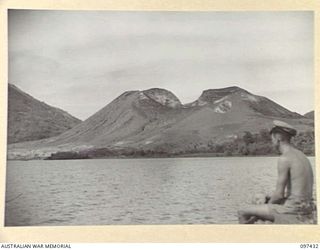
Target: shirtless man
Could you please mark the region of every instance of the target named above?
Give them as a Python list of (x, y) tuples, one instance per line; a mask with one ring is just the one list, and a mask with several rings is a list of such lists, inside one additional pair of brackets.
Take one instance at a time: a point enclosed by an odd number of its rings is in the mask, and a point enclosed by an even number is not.
[(313, 172), (309, 161), (303, 153), (292, 146), (290, 142), (291, 138), (296, 135), (297, 131), (293, 127), (286, 123), (279, 121), (274, 121), (274, 126), (270, 132), (273, 146), (280, 152), (280, 156), (278, 160), (278, 176), (275, 190), (271, 196), (266, 198), (266, 204), (258, 205), (254, 205), (245, 209), (238, 211), (239, 223), (242, 224), (251, 224), (259, 220), (270, 221), (276, 223), (294, 224), (298, 223), (301, 216), (312, 214), (313, 208), (312, 200), (313, 186)]

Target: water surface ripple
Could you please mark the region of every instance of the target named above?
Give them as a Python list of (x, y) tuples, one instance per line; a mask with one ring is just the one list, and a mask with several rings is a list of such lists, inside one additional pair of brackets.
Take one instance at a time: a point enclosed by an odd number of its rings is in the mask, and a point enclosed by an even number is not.
[[(7, 168), (7, 176), (5, 222), (5, 226), (58, 225), (105, 225), (128, 224), (237, 224), (237, 210), (248, 203), (252, 194), (266, 192), (273, 189), (275, 184), (277, 171), (276, 167), (277, 157), (230, 157), (228, 158), (177, 158), (143, 159), (106, 159), (84, 160), (34, 161), (8, 161)], [(310, 157), (311, 162), (314, 167), (314, 157)]]

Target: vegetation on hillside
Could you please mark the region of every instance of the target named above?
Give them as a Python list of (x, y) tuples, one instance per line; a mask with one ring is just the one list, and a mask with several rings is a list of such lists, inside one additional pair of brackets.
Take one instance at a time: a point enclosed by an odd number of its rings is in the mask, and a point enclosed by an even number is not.
[[(243, 136), (231, 141), (226, 142), (222, 144), (211, 144), (211, 151), (216, 153), (220, 153), (226, 156), (240, 156), (253, 155), (251, 156), (260, 155), (269, 155), (278, 154), (275, 150), (272, 145), (270, 136), (268, 130), (260, 130), (260, 132), (253, 134), (247, 131), (243, 135)], [(308, 131), (306, 132), (302, 132), (292, 139), (292, 142), (294, 146), (303, 152), (308, 155), (314, 155), (315, 150), (314, 143), (314, 131)]]

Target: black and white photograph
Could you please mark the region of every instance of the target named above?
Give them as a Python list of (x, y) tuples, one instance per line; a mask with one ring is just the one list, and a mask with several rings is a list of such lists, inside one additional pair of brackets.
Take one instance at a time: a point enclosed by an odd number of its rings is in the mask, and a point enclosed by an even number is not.
[(29, 226), (144, 225), (295, 224), (317, 224), (315, 154), (314, 11), (157, 11), (8, 9), (8, 83), (7, 155), (5, 193), (5, 227)]

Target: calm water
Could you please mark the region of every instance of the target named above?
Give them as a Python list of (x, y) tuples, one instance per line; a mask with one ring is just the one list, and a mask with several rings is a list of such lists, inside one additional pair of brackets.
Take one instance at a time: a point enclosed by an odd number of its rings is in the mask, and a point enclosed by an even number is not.
[[(237, 210), (241, 207), (250, 202), (253, 194), (273, 190), (277, 173), (276, 168), (277, 158), (269, 157), (252, 157), (248, 158), (180, 158), (158, 159), (109, 159), (87, 160), (43, 161), (9, 161), (7, 169), (6, 213), (6, 226), (51, 225), (97, 225), (120, 224), (188, 224), (237, 223)], [(314, 157), (309, 159), (314, 167)]]

